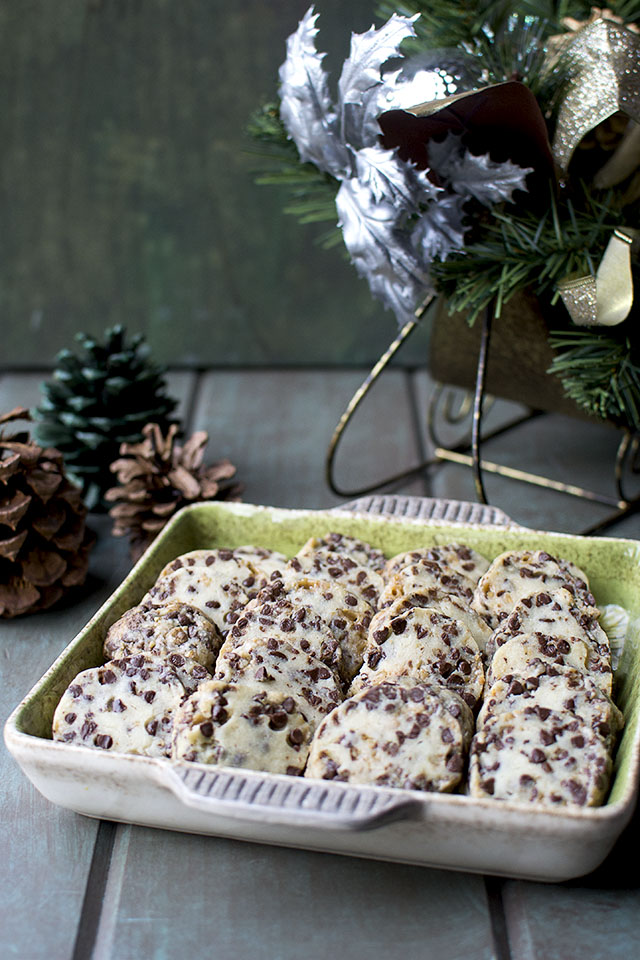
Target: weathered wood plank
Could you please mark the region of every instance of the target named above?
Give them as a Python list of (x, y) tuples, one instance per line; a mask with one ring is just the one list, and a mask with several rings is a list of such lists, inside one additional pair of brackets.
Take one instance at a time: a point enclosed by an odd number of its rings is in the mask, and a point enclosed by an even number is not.
[[(227, 456), (237, 465), (237, 478), (245, 484), (243, 500), (292, 507), (322, 507), (342, 502), (328, 490), (324, 477), (326, 452), (335, 426), (352, 395), (363, 380), (362, 371), (257, 370), (253, 371), (217, 371), (206, 374), (202, 379), (192, 427), (209, 431), (209, 460)], [(336, 472), (339, 483), (350, 490), (385, 477), (418, 461), (419, 453), (414, 436), (413, 415), (404, 371), (392, 370), (377, 384), (356, 414), (345, 435), (336, 457)], [(421, 480), (403, 485), (403, 493), (425, 493)]]
[(336, 955), (347, 960), (359, 960), (367, 956), (413, 956), (431, 960), (486, 960), (494, 956), (487, 906), (482, 880), (464, 875), (225, 840), (132, 829), (129, 841), (114, 852), (113, 869), (123, 875), (117, 913), (104, 914), (98, 938), (97, 960), (113, 957), (130, 960), (149, 955), (160, 960), (174, 956), (177, 942), (185, 954), (201, 955), (206, 948), (218, 960), (252, 957), (256, 960), (321, 960)]
[[(3, 865), (0, 895), (4, 955), (36, 959), (71, 956), (95, 840), (97, 823), (52, 805), (37, 793), (5, 750), (0, 750), (0, 861)], [(99, 538), (92, 554), (87, 584), (74, 595), (70, 595), (55, 609), (13, 621), (0, 621), (0, 725), (4, 725), (7, 716), (125, 575), (130, 565), (125, 544), (109, 536), (109, 521), (103, 517), (92, 519), (92, 527), (98, 528)], [(43, 885), (43, 869), (50, 880)]]
[(504, 900), (512, 960), (585, 960), (626, 960), (637, 955), (640, 938), (640, 891), (635, 880), (633, 889), (618, 886), (614, 881), (609, 888), (592, 889), (580, 884), (562, 885), (551, 887), (527, 883), (510, 883), (505, 887)]

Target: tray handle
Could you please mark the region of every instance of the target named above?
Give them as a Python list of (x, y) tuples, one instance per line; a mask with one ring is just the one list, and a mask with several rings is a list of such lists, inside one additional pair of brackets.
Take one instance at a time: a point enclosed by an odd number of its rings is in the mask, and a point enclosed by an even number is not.
[(270, 775), (268, 779), (261, 772), (207, 767), (197, 764), (178, 761), (158, 769), (163, 781), (185, 805), (213, 815), (249, 822), (286, 826), (354, 831), (373, 829), (397, 820), (413, 819), (424, 814), (424, 799), (417, 800), (400, 792), (377, 787), (356, 787), (333, 782), (312, 781), (296, 777)]

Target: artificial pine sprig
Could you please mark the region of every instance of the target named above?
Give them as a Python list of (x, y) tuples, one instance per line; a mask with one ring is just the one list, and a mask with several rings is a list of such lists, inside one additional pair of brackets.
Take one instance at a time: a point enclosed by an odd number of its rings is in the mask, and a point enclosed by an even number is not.
[(581, 409), (599, 418), (608, 419), (633, 427), (636, 431), (640, 431), (640, 367), (633, 355), (633, 348), (628, 336), (617, 337), (599, 328), (583, 328), (550, 333), (549, 343), (558, 352), (548, 372), (559, 376), (566, 393)]
[(453, 253), (445, 261), (433, 264), (432, 271), (437, 288), (447, 299), (450, 312), (467, 311), (470, 324), (493, 302), (496, 317), (500, 315), (502, 307), (517, 290), (530, 286), (539, 294), (547, 293), (553, 304), (558, 298), (557, 282), (572, 275), (595, 274), (595, 270), (612, 232), (620, 222), (620, 213), (609, 196), (609, 202), (598, 200), (585, 189), (580, 209), (569, 198), (557, 200), (551, 193), (549, 210), (540, 216), (528, 210), (519, 211), (510, 206), (508, 212), (495, 210), (492, 217), (480, 230), (481, 236), (459, 253)]

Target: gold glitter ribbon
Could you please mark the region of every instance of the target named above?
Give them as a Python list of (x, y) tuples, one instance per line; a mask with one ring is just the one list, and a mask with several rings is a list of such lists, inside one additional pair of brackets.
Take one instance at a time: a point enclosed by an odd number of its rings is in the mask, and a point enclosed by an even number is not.
[(562, 43), (557, 61), (569, 63), (570, 79), (558, 112), (557, 123), (552, 149), (562, 175), (566, 175), (573, 152), (584, 136), (599, 124), (619, 111), (640, 123), (640, 36), (626, 27), (605, 18), (600, 18), (586, 25)]
[(590, 326), (597, 325), (612, 326), (621, 323), (628, 315), (632, 307), (634, 295), (631, 265), (631, 249), (638, 232), (625, 227), (616, 229), (609, 242), (595, 276), (591, 275), (564, 281), (558, 284), (559, 293), (574, 323), (580, 326)]

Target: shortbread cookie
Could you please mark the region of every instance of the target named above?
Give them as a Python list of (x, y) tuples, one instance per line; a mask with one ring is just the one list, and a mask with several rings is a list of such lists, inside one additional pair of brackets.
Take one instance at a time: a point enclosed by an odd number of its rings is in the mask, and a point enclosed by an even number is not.
[(102, 666), (88, 669), (78, 674), (62, 696), (53, 718), (53, 739), (100, 749), (156, 757), (168, 756), (174, 715), (187, 693), (176, 672), (166, 660), (139, 654), (111, 661)]
[(446, 596), (436, 599), (429, 599), (427, 595), (414, 594), (407, 597), (401, 597), (389, 606), (383, 608), (374, 615), (369, 628), (369, 642), (374, 631), (379, 630), (392, 619), (406, 612), (414, 607), (428, 607), (453, 619), (461, 621), (468, 629), (476, 642), (481, 653), (484, 658), (486, 649), (492, 635), (491, 629), (483, 618), (470, 609), (469, 604), (457, 596)]
[(612, 691), (612, 674), (593, 647), (576, 638), (550, 637), (537, 633), (514, 636), (497, 649), (487, 669), (487, 685), (491, 686), (496, 680), (509, 676), (532, 676), (539, 672), (544, 672), (547, 664), (572, 667), (591, 676), (594, 681), (603, 692), (610, 696)]
[(331, 669), (312, 655), (304, 652), (294, 646), (282, 636), (259, 634), (247, 634), (243, 642), (232, 643), (228, 637), (222, 648), (216, 664), (215, 679), (240, 684), (247, 679), (271, 692), (272, 688), (290, 693), (300, 701), (308, 720), (315, 728), (325, 715), (335, 708), (343, 699), (338, 679)]
[(523, 597), (542, 592), (551, 593), (560, 588), (565, 588), (591, 606), (595, 608), (595, 600), (590, 593), (586, 576), (578, 567), (566, 560), (554, 558), (543, 550), (535, 551), (509, 551), (498, 556), (478, 582), (472, 604), (473, 609), (487, 620), (494, 630), (511, 613), (516, 605)]
[(212, 671), (222, 640), (219, 632), (211, 620), (195, 607), (178, 601), (170, 601), (164, 604), (142, 604), (127, 611), (108, 629), (104, 643), (104, 654), (106, 659), (115, 659), (138, 652), (161, 656), (177, 653), (202, 665), (206, 671)]
[(291, 603), (307, 606), (327, 623), (332, 634), (342, 649), (341, 676), (349, 682), (361, 667), (367, 639), (367, 632), (372, 616), (372, 610), (367, 602), (339, 583), (304, 578), (288, 585), (280, 581), (274, 581), (262, 590), (255, 603), (271, 602), (285, 596)]
[(351, 693), (384, 680), (400, 677), (409, 677), (420, 683), (439, 683), (456, 692), (473, 709), (481, 697), (484, 684), (484, 672), (480, 652), (471, 634), (462, 622), (454, 620), (431, 608), (414, 607), (376, 629), (371, 630), (362, 668), (353, 681)]
[(492, 635), (487, 653), (492, 656), (496, 648), (505, 643), (509, 638), (520, 634), (540, 632), (548, 636), (576, 637), (600, 649), (602, 656), (608, 656), (609, 640), (598, 621), (598, 609), (587, 605), (563, 586), (551, 592), (541, 591), (521, 598), (507, 618), (501, 622)]
[(491, 718), (475, 736), (471, 747), (469, 777), (469, 792), (472, 797), (500, 799), (557, 806), (567, 805), (596, 806), (604, 801), (608, 788), (611, 769), (611, 758), (605, 742), (589, 726), (570, 714), (544, 711), (544, 720), (536, 713), (501, 714)]
[(390, 578), (380, 596), (379, 608), (389, 606), (401, 597), (424, 597), (429, 601), (449, 596), (457, 596), (469, 604), (474, 596), (475, 581), (454, 572), (432, 560), (422, 560), (417, 563), (402, 568)]
[(476, 582), (489, 569), (490, 561), (473, 549), (463, 544), (454, 543), (446, 545), (423, 547), (404, 552), (393, 557), (386, 564), (384, 574), (387, 580), (406, 566), (414, 565), (423, 560), (431, 560), (450, 570)]
[(263, 686), (246, 681), (236, 684), (213, 680), (204, 683), (182, 704), (175, 718), (171, 756), (175, 759), (295, 775), (300, 775), (304, 769), (312, 736), (312, 729), (304, 712), (302, 701), (281, 690), (267, 691)]
[(265, 636), (282, 635), (303, 652), (311, 654), (336, 672), (341, 675), (342, 659), (342, 649), (327, 623), (319, 614), (303, 603), (293, 603), (285, 594), (269, 602), (260, 603), (257, 599), (250, 602), (243, 608), (228, 617), (231, 624), (226, 643), (241, 643), (247, 635), (261, 634)]
[(260, 573), (264, 577), (268, 580), (277, 577), (287, 562), (287, 558), (283, 553), (267, 548), (251, 545), (244, 545), (233, 548), (233, 556), (248, 560)]
[(341, 533), (331, 532), (319, 538), (315, 537), (310, 538), (298, 552), (297, 556), (303, 556), (321, 550), (327, 550), (348, 557), (357, 563), (379, 573), (383, 571), (386, 562), (384, 554), (379, 550), (368, 543)]
[(227, 631), (229, 614), (242, 607), (265, 585), (266, 580), (248, 560), (233, 555), (233, 550), (196, 550), (179, 557), (165, 567), (143, 602), (162, 603), (176, 600), (195, 606), (211, 619), (224, 637)]
[[(326, 718), (316, 732), (311, 748), (305, 776), (325, 779), (429, 791), (451, 791), (460, 783), (464, 767), (467, 742), (460, 723), (449, 711), (435, 686), (424, 684), (405, 684), (394, 682), (385, 682), (363, 690), (345, 702)], [(461, 700), (458, 705), (461, 714), (469, 710)]]
[(589, 676), (574, 669), (565, 667), (555, 667), (552, 675), (544, 674), (537, 676), (512, 676), (498, 680), (486, 691), (482, 707), (476, 719), (479, 730), (495, 715), (535, 711), (542, 720), (550, 712), (570, 714), (589, 726), (612, 749), (618, 734), (624, 724), (623, 715), (608, 696), (604, 694)]
[(380, 593), (384, 585), (382, 576), (375, 571), (359, 564), (349, 556), (318, 549), (314, 551), (292, 557), (282, 572), (282, 579), (286, 585), (301, 578), (325, 580), (331, 582), (338, 582), (364, 599), (375, 609), (377, 606)]

